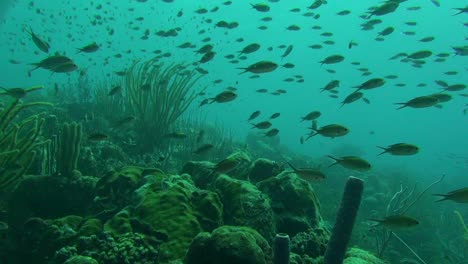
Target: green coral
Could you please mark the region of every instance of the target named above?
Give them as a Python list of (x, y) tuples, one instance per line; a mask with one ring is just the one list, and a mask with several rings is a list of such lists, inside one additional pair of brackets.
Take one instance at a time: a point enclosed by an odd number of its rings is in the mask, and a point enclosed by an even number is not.
[(459, 212), (455, 210), (454, 212), (459, 220), (463, 228), (464, 234), (464, 239), (468, 241), (468, 227), (466, 226), (462, 216)]
[(364, 250), (363, 250), (356, 248), (352, 248), (347, 251), (343, 264), (386, 264), (386, 262), (378, 258), (372, 254)]
[(128, 166), (116, 171), (111, 171), (105, 174), (96, 184), (96, 192), (98, 199), (102, 206), (107, 207), (115, 207), (119, 208), (127, 205), (130, 201), (131, 195), (135, 189), (139, 186), (141, 178), (145, 171), (145, 169), (141, 167), (133, 166)]
[(248, 226), (256, 230), (262, 235), (269, 240), (273, 239), (276, 232), (274, 217), (269, 198), (260, 191), (258, 190), (256, 186), (247, 181), (234, 179), (226, 175), (220, 175), (216, 180), (214, 186), (217, 192), (220, 196), (224, 206), (224, 223), (228, 225)]
[(130, 219), (130, 214), (127, 210), (123, 210), (119, 212), (112, 218), (104, 224), (104, 230), (116, 236), (122, 235), (133, 231)]
[(217, 264), (221, 263), (226, 264), (262, 264), (271, 263), (271, 249), (267, 241), (255, 230), (247, 227), (231, 226), (223, 226), (216, 229), (211, 233), (203, 232), (197, 235), (191, 244), (190, 248), (185, 258), (185, 264)]
[(206, 191), (197, 191), (192, 194), (192, 203), (194, 207), (196, 216), (201, 225), (203, 230), (210, 232), (217, 227), (223, 225), (223, 205), (218, 194), (210, 191)]
[(189, 175), (171, 175), (158, 174), (147, 177), (147, 183), (137, 190), (139, 201), (134, 210), (135, 217), (150, 225), (154, 230), (168, 235), (168, 241), (160, 246), (160, 259), (162, 262), (179, 259), (183, 257), (191, 241), (199, 232), (203, 231), (202, 226), (197, 217), (198, 213), (196, 207), (192, 205), (193, 193), (199, 190), (194, 185)]
[(103, 229), (103, 225), (101, 220), (96, 218), (88, 218), (90, 219), (86, 219), (81, 225), (79, 229), (78, 234), (80, 236), (89, 236), (99, 234)]
[(54, 224), (61, 226), (67, 227), (71, 228), (75, 230), (78, 230), (78, 228), (81, 224), (83, 221), (83, 217), (76, 215), (69, 215), (67, 216), (53, 220)]
[(66, 261), (65, 262), (64, 264), (98, 264), (98, 262), (94, 259), (90, 257), (84, 256), (74, 256), (72, 257)]
[(308, 182), (293, 174), (284, 173), (260, 182), (257, 185), (260, 190), (269, 196), (272, 202), (272, 206), (276, 217), (276, 227), (278, 232), (287, 233), (290, 237), (294, 237), (298, 232), (305, 232), (310, 229), (323, 226), (320, 210), (320, 204), (314, 190)]

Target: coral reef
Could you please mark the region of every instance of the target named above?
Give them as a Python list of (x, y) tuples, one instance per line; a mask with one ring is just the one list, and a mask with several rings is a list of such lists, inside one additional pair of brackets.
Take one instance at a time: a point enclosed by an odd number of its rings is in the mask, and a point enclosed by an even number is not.
[(85, 215), (95, 196), (94, 189), (96, 178), (81, 176), (72, 181), (58, 176), (31, 176), (24, 179), (12, 194), (8, 202), (8, 222), (10, 226), (15, 227), (21, 226), (29, 217), (39, 217), (49, 219), (75, 214), (78, 215)]
[[(283, 256), (290, 254), (290, 263), (321, 263), (328, 239), (330, 235), (320, 215), (320, 205), (313, 189), (308, 182), (291, 173), (281, 172), (282, 168), (276, 163), (266, 159), (258, 159), (253, 163), (245, 152), (236, 152), (216, 164), (202, 161), (186, 163), (180, 175), (168, 174), (157, 168), (148, 168), (136, 166), (125, 166), (105, 173), (98, 178), (84, 176), (75, 168), (72, 172), (72, 177), (55, 175), (26, 177), (12, 194), (8, 204), (8, 220), (12, 227), (9, 233), (12, 248), (4, 248), (1, 257), (6, 259), (5, 263), (31, 263), (44, 264), (77, 263), (124, 264), (137, 263), (180, 263), (185, 257), (185, 263), (271, 263), (273, 259), (272, 248), (275, 235), (278, 231), (290, 236), (290, 247), (283, 247)], [(228, 162), (228, 170), (223, 167), (218, 167), (224, 162)], [(74, 160), (69, 154), (67, 161)], [(77, 124), (72, 130), (80, 129)], [(20, 254), (25, 251), (29, 254)]]
[[(158, 258), (158, 249), (160, 241), (150, 236), (135, 232), (130, 232), (118, 235), (114, 235), (108, 232), (103, 232), (102, 225), (99, 220), (93, 219), (87, 219), (77, 216), (67, 216), (67, 217), (51, 220), (44, 220), (40, 218), (31, 218), (26, 221), (19, 233), (15, 234), (17, 237), (17, 243), (8, 256), (8, 263), (14, 263), (57, 264), (66, 262), (75, 263), (81, 263), (79, 261), (89, 261), (84, 263), (93, 263), (110, 264), (120, 264), (147, 263), (147, 264), (154, 263)], [(14, 254), (16, 250), (18, 254)]]

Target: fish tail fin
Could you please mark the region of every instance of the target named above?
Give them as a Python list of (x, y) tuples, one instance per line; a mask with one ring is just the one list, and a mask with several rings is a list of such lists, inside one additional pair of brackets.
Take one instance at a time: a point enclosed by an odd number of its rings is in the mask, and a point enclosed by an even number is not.
[(304, 143), (305, 142), (311, 138), (312, 137), (318, 134), (319, 133), (310, 133), (307, 138), (304, 139)]
[(377, 155), (379, 156), (383, 154), (388, 152), (387, 149), (387, 148), (379, 146), (376, 146), (376, 147), (381, 149), (384, 150), (384, 151)]
[(447, 195), (443, 194), (433, 194), (431, 195), (443, 197), (441, 199), (434, 201), (436, 202), (440, 202), (446, 200), (448, 200)]
[(383, 221), (384, 220), (378, 219), (368, 219), (366, 220), (374, 222), (376, 223), (370, 226), (372, 228), (374, 228), (380, 226)]
[(33, 63), (29, 65), (31, 65), (35, 66), (35, 67), (28, 71), (28, 76), (31, 77), (31, 73), (41, 67), (40, 66), (38, 63)]
[(238, 68), (236, 69), (244, 70), (244, 71), (239, 73), (239, 75), (243, 74), (247, 72), (248, 72), (247, 68)]
[(286, 161), (286, 162), (294, 171), (298, 171), (297, 170), (290, 162)]
[(28, 26), (24, 25), (24, 29), (26, 32), (27, 33), (31, 35), (33, 35), (34, 34), (31, 26), (30, 25)]
[(407, 107), (407, 104), (405, 103), (395, 103), (395, 105), (402, 105), (400, 107), (395, 110), (397, 110)]
[(336, 162), (334, 163), (333, 163), (327, 167), (331, 167), (335, 165), (339, 164), (339, 159), (336, 158), (332, 156), (328, 155), (326, 156), (334, 160)]

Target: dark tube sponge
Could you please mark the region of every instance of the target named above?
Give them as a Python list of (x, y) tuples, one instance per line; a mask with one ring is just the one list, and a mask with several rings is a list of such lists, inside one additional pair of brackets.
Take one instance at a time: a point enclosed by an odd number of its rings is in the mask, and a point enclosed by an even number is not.
[(290, 246), (290, 239), (288, 235), (287, 234), (279, 233), (281, 234), (277, 234), (274, 240), (273, 255), (273, 264), (289, 264)]
[(352, 232), (356, 217), (360, 204), (364, 187), (364, 181), (360, 179), (352, 176), (348, 178), (342, 198), (341, 204), (339, 209), (329, 242), (328, 243), (324, 259), (324, 264), (342, 264)]

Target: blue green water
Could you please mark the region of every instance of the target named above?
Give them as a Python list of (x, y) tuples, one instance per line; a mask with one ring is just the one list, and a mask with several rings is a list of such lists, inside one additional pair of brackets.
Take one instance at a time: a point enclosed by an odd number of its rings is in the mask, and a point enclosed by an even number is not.
[[(202, 57), (193, 50), (175, 47), (189, 41), (198, 48), (205, 44), (201, 40), (209, 36), (217, 56), (200, 66), (209, 73), (196, 85), (207, 88), (208, 97), (212, 97), (230, 86), (236, 87), (238, 96), (233, 102), (213, 104), (198, 108), (199, 98), (190, 110), (190, 115), (201, 116), (210, 122), (221, 124), (241, 142), (251, 130), (251, 126), (246, 120), (253, 111), (260, 110), (262, 120), (277, 112), (282, 115), (272, 123), (280, 132), (278, 136), (282, 144), (295, 152), (306, 154), (326, 168), (331, 162), (325, 155), (358, 155), (369, 161), (373, 167), (370, 173), (384, 179), (398, 173), (423, 187), (445, 174), (446, 178), (429, 193), (442, 193), (468, 186), (468, 114), (464, 113), (468, 106), (467, 89), (456, 92), (446, 92), (453, 96), (451, 101), (442, 104), (442, 108), (433, 107), (420, 109), (406, 108), (398, 110), (396, 103), (406, 102), (414, 97), (436, 93), (443, 89), (433, 81), (442, 80), (450, 84), (468, 84), (466, 56), (455, 56), (452, 47), (467, 45), (467, 14), (453, 15), (467, 2), (452, 0), (443, 1), (438, 8), (430, 0), (404, 1), (394, 13), (371, 17), (383, 20), (373, 30), (363, 31), (360, 25), (367, 20), (360, 18), (377, 1), (332, 1), (314, 10), (307, 10), (312, 1), (281, 1), (269, 3), (271, 10), (263, 14), (250, 7), (250, 1), (235, 1), (230, 5), (224, 5), (222, 1), (200, 1), (176, 0), (171, 3), (160, 1), (56, 1), (6, 1), (2, 4), (0, 56), (1, 87), (25, 87), (41, 84), (50, 90), (57, 84), (62, 88), (78, 79), (78, 71), (67, 74), (55, 74), (39, 69), (28, 78), (29, 63), (41, 61), (46, 55), (35, 47), (24, 28), (31, 26), (36, 34), (48, 40), (51, 46), (50, 54), (60, 52), (72, 57), (80, 69), (86, 69), (88, 79), (94, 83), (117, 78), (113, 72), (126, 69), (136, 59), (146, 60), (156, 56), (152, 52), (158, 49), (173, 55), (161, 60), (170, 62), (195, 63)], [(333, 123), (342, 124), (351, 130), (347, 136), (332, 139), (316, 136), (301, 145), (298, 139), (309, 131), (310, 123), (300, 122), (300, 117), (313, 110), (318, 110), (323, 114), (318, 120), (318, 127)], [(396, 80), (387, 79), (385, 86), (363, 92), (370, 105), (361, 100), (340, 108), (341, 102), (358, 85), (370, 78), (382, 78), (388, 75), (398, 75)], [(295, 65), (294, 69), (279, 68), (256, 79), (250, 79), (251, 73), (240, 74), (239, 68), (264, 60), (272, 61), (281, 65), (288, 62)], [(402, 157), (387, 155), (377, 156), (381, 151), (375, 146), (387, 146), (399, 142), (413, 143), (421, 148), (420, 153), (414, 156)], [(440, 203), (424, 211), (425, 217), (439, 219), (452, 216), (452, 210), (458, 210), (468, 219), (466, 204)], [(433, 53), (421, 68), (389, 58), (400, 52), (412, 53), (421, 50), (429, 50)], [(259, 43), (262, 47), (237, 64), (230, 64), (224, 55), (235, 54), (250, 43)], [(331, 98), (328, 93), (320, 93), (320, 89), (333, 79), (340, 80), (338, 98)], [(444, 226), (441, 219), (423, 227), (423, 231), (438, 229), (456, 233), (459, 226)], [(318, 62), (332, 54), (342, 54), (346, 59), (339, 64), (322, 65)], [(99, 51), (89, 54), (76, 54), (76, 49), (96, 41), (100, 46)], [(154, 34), (160, 30), (167, 30), (180, 27), (177, 37), (159, 37)], [(396, 30), (382, 41), (375, 41), (379, 31), (391, 25)], [(214, 25), (221, 20), (240, 23), (235, 29), (218, 28)], [(283, 88), (288, 93), (278, 96), (257, 93), (263, 87), (271, 92)], [(280, 59), (284, 51), (279, 45), (294, 45), (290, 56)], [(297, 74), (304, 76), (304, 83), (282, 81)], [(434, 62), (438, 53), (450, 53), (445, 62)], [(340, 177), (359, 173), (339, 171), (333, 177)], [(300, 31), (290, 31), (285, 28), (291, 25), (300, 25)], [(321, 16), (317, 19), (302, 15), (309, 11)], [(372, 75), (362, 76), (361, 67), (368, 68)], [(194, 13), (199, 8), (207, 8), (208, 14)], [(430, 42), (417, 41), (428, 36), (436, 37)], [(336, 15), (343, 10), (350, 10), (351, 14), (344, 16)], [(321, 50), (307, 47), (314, 44), (324, 45)], [(146, 29), (150, 31), (148, 40), (141, 39)], [(358, 45), (349, 50), (348, 44), (353, 39)], [(322, 44), (324, 40), (333, 40), (335, 45)], [(421, 239), (416, 230), (412, 242)], [(265, 16), (273, 18), (270, 22), (260, 21)], [(320, 36), (324, 32), (333, 32), (331, 37)], [(421, 7), (416, 12), (407, 9), (415, 6)], [(446, 75), (446, 71), (457, 71), (456, 75)], [(344, 181), (334, 179), (339, 185), (339, 191)], [(213, 7), (220, 7), (217, 12), (209, 12)], [(212, 82), (219, 79), (224, 80), (219, 85)], [(416, 21), (415, 27), (404, 23)], [(312, 26), (321, 26), (321, 30), (313, 30)], [(236, 42), (237, 38), (244, 38), (244, 43)], [(300, 8), (300, 12), (290, 12), (294, 8)], [(266, 30), (257, 29), (263, 25), (268, 26)], [(20, 64), (12, 64), (8, 60), (15, 60)], [(360, 62), (359, 67), (350, 63)], [(408, 30), (416, 35), (407, 35)], [(399, 82), (407, 86), (398, 87)], [(327, 69), (337, 71), (332, 74)], [(426, 87), (418, 87), (422, 82)]]

